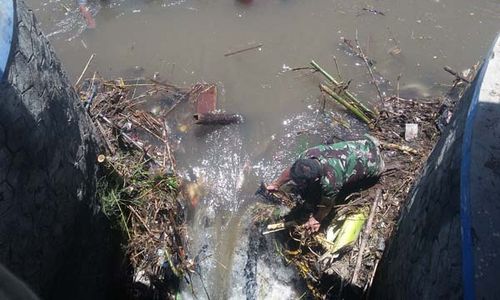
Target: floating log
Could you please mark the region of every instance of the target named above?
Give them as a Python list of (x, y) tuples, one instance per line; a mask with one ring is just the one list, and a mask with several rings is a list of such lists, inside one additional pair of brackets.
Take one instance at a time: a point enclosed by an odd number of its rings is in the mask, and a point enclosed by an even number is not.
[(199, 113), (192, 116), (195, 118), (195, 124), (202, 125), (226, 125), (242, 123), (244, 118), (238, 114), (216, 113)]

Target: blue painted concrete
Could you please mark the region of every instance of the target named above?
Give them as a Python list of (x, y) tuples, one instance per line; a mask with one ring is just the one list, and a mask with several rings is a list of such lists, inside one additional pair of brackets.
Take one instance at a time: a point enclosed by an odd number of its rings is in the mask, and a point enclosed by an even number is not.
[(500, 33), (485, 60), (475, 86), (465, 126), (462, 149), (460, 206), (462, 245), (463, 298), (467, 300), (472, 299), (492, 299), (498, 297), (500, 290), (498, 283), (500, 276), (500, 260), (496, 257), (500, 255), (500, 133)]
[(14, 7), (13, 0), (0, 0), (0, 80), (3, 76), (5, 71), (8, 67), (9, 58), (13, 37), (14, 11)]

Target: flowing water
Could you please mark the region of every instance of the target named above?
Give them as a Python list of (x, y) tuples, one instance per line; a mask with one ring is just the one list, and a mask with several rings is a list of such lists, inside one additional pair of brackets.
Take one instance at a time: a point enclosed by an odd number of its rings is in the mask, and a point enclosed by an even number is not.
[[(181, 176), (205, 183), (205, 193), (197, 207), (188, 211), (191, 254), (200, 257), (199, 276), (193, 276), (194, 293), (199, 299), (210, 295), (210, 299), (245, 298), (290, 299), (301, 297), (302, 291), (294, 272), (283, 264), (276, 253), (272, 238), (262, 238), (249, 224), (249, 208), (256, 200), (254, 193), (261, 180), (268, 182), (302, 150), (310, 145), (350, 134), (332, 120), (332, 114), (320, 111), (323, 105), (318, 88), (320, 77), (303, 71), (291, 72), (290, 68), (307, 66), (312, 58), (336, 75), (335, 58), (342, 77), (362, 101), (374, 103), (376, 95), (363, 61), (353, 56), (340, 43), (340, 37), (354, 39), (356, 35), (366, 54), (376, 62), (376, 77), (382, 76), (388, 81), (380, 86), (388, 93), (394, 93), (395, 79), (400, 75), (400, 95), (415, 96), (438, 95), (452, 79), (441, 67), (448, 65), (457, 70), (469, 68), (484, 56), (500, 25), (500, 3), (495, 0), (375, 0), (371, 1), (325, 0), (254, 0), (250, 5), (231, 0), (114, 0), (90, 3), (98, 25), (96, 30), (86, 30), (73, 0), (27, 0), (36, 13), (72, 80), (76, 80), (91, 54), (96, 54), (87, 74), (97, 71), (105, 77), (123, 76), (129, 78), (152, 75), (157, 72), (161, 78), (180, 85), (189, 85), (201, 81), (217, 83), (219, 91), (218, 105), (226, 111), (242, 113), (246, 123), (207, 131), (192, 128), (182, 139), (176, 153)], [(228, 57), (223, 54), (262, 43), (260, 48)], [(193, 298), (193, 290), (187, 287), (183, 291), (184, 298)], [(356, 132), (363, 130), (355, 121), (350, 120)]]

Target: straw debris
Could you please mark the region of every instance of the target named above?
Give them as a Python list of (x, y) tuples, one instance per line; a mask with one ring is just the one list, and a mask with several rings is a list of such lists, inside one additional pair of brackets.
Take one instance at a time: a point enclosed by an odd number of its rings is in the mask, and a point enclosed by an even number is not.
[[(192, 261), (188, 258), (185, 244), (186, 234), (183, 217), (183, 207), (178, 198), (181, 181), (176, 175), (175, 161), (172, 155), (170, 131), (165, 121), (166, 116), (182, 102), (188, 102), (205, 88), (201, 83), (188, 89), (151, 80), (137, 79), (130, 81), (119, 78), (111, 81), (105, 80), (94, 74), (93, 78), (85, 80), (77, 88), (85, 107), (104, 141), (106, 150), (96, 158), (102, 169), (102, 177), (99, 183), (102, 210), (123, 232), (125, 248), (128, 260), (133, 270), (133, 287), (131, 293), (147, 290), (148, 295), (164, 295), (160, 297), (174, 297), (180, 279), (188, 278), (194, 267)], [(161, 110), (154, 113), (144, 105), (153, 102), (160, 103)]]

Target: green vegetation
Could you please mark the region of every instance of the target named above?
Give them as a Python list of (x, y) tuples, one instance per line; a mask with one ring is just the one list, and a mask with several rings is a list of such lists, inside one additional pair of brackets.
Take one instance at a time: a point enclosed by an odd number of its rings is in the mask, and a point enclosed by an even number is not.
[(104, 164), (104, 175), (98, 183), (99, 197), (103, 213), (119, 227), (126, 235), (129, 240), (131, 236), (130, 228), (131, 224), (130, 220), (131, 208), (141, 210), (141, 207), (147, 204), (148, 197), (157, 196), (167, 198), (168, 194), (176, 194), (179, 187), (178, 179), (174, 176), (163, 173), (158, 170), (154, 172), (147, 162), (134, 162), (134, 156), (121, 156), (117, 155), (112, 158), (107, 158)]

